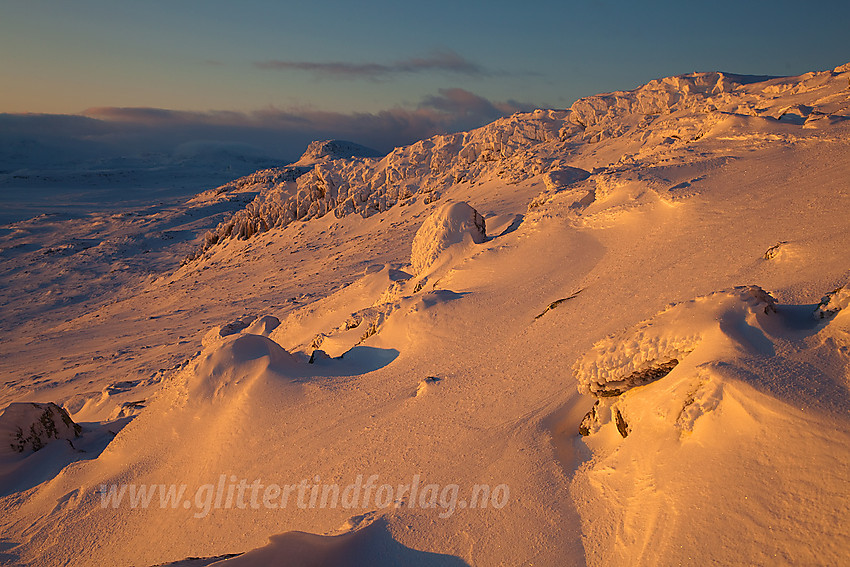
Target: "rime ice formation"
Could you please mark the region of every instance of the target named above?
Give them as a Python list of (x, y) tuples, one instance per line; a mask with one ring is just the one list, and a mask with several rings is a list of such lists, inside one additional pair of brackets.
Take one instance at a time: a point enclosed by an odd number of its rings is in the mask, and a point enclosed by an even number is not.
[(397, 149), (383, 158), (367, 157), (364, 150), (349, 158), (350, 151), (324, 151), (329, 142), (314, 142), (305, 154), (332, 157), (304, 167), (310, 160), (303, 157), (296, 165), (237, 180), (236, 184), (257, 186), (260, 192), (250, 204), (206, 236), (204, 249), (228, 237), (248, 238), (254, 234), (300, 219), (313, 219), (331, 212), (338, 218), (354, 213), (365, 217), (385, 210), (414, 196), (435, 194), (458, 182), (476, 183), (493, 175), (513, 184), (540, 174), (547, 174), (547, 185), (578, 181), (582, 175), (570, 166), (569, 156), (582, 145), (618, 140), (622, 148), (621, 161), (696, 141), (714, 129), (729, 127), (729, 120), (738, 115), (764, 121), (779, 121), (793, 112), (804, 128), (817, 128), (848, 116), (845, 96), (837, 87), (846, 88), (848, 71), (845, 67), (804, 75), (799, 80), (718, 73), (697, 73), (655, 80), (634, 90), (595, 95), (576, 101), (567, 111), (541, 110), (506, 117), (470, 132), (440, 135)]
[(686, 303), (674, 305), (624, 334), (610, 336), (595, 343), (590, 352), (576, 362), (573, 368), (581, 392), (601, 397), (616, 396), (636, 386), (652, 382), (666, 375), (707, 337), (731, 324), (775, 311), (775, 299), (756, 285), (715, 293)]
[(321, 141), (315, 141), (310, 144), (297, 163), (302, 164), (313, 164), (322, 160), (345, 159), (359, 157), (380, 157), (380, 153), (375, 150), (353, 142), (342, 140), (325, 140)]
[(472, 242), (479, 244), (486, 240), (486, 233), (485, 220), (475, 209), (465, 202), (451, 202), (444, 205), (429, 216), (419, 229), (414, 237), (411, 255), (411, 262), (414, 273), (420, 274), (432, 266), (440, 257), (441, 253), (453, 245), (461, 243), (468, 234)]

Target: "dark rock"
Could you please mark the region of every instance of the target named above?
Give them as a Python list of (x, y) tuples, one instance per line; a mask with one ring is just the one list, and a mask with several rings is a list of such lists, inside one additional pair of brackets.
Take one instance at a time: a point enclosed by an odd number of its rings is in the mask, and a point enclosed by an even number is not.
[(579, 426), (579, 434), (582, 436), (586, 436), (590, 435), (592, 425), (596, 422), (598, 416), (597, 412), (597, 408), (599, 405), (599, 401), (597, 400), (594, 405), (591, 409), (584, 417), (581, 422)]
[(330, 359), (330, 356), (324, 351), (320, 349), (315, 349), (311, 354), (310, 358), (308, 362), (310, 364), (314, 364), (318, 360), (323, 360)]
[(627, 424), (619, 409), (615, 408), (614, 411), (614, 417), (616, 426), (619, 432), (623, 438), (627, 437), (629, 433), (629, 429)]
[(629, 389), (656, 381), (664, 377), (672, 371), (680, 362), (676, 359), (671, 359), (669, 362), (661, 363), (644, 370), (634, 372), (620, 380), (610, 382), (604, 385), (600, 385), (601, 389), (590, 392), (597, 397), (615, 397), (620, 395)]

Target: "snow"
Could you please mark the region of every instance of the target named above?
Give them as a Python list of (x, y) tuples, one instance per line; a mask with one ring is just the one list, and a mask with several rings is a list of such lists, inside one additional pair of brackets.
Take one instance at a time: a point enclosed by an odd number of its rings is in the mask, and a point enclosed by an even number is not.
[[(847, 308), (850, 139), (850, 66), (795, 77), (765, 78), (707, 72), (660, 79), (628, 92), (607, 93), (578, 101), (569, 109), (520, 113), (470, 132), (437, 136), (377, 157), (339, 142), (316, 144), (294, 165), (264, 169), (193, 196), (39, 215), (0, 227), (0, 373), (0, 409), (53, 402), (81, 427), (80, 437), (0, 457), (0, 565), (262, 564), (283, 559), (304, 564), (592, 565), (687, 564), (842, 564), (850, 546), (846, 488), (850, 483), (850, 321)], [(466, 504), (473, 485), (510, 487), (504, 507), (420, 506), (405, 497), (350, 507), (297, 506), (297, 486), (353, 484), (359, 475), (395, 489), (416, 480), (442, 488), (455, 487)], [(214, 506), (208, 488), (239, 483), (296, 487), (288, 506), (243, 506)], [(102, 506), (112, 486), (187, 487), (184, 505)]]
[(321, 160), (360, 157), (380, 157), (380, 153), (375, 150), (353, 142), (342, 140), (324, 140), (322, 141), (315, 141), (310, 144), (297, 163), (298, 164), (313, 164)]
[[(685, 307), (697, 313), (672, 317), (669, 309), (651, 321), (672, 336), (687, 334), (684, 328), (700, 327), (707, 321), (714, 321), (715, 331), (702, 339), (674, 369), (656, 381), (630, 389), (615, 398), (602, 398), (582, 424), (594, 460), (574, 486), (585, 526), (594, 541), (587, 558), (593, 563), (640, 563), (650, 557), (663, 564), (678, 564), (708, 554), (725, 563), (765, 564), (790, 561), (817, 564), (840, 563), (845, 553), (846, 531), (839, 525), (842, 487), (850, 480), (850, 468), (838, 447), (849, 439), (846, 418), (850, 405), (846, 380), (848, 327), (837, 322), (811, 324), (810, 306), (778, 305), (767, 312), (743, 308), (716, 294)], [(748, 537), (724, 553), (701, 537), (693, 537), (686, 549), (672, 543), (669, 530), (694, 535), (707, 532), (728, 521), (746, 531)], [(599, 505), (615, 495), (629, 502), (601, 515)], [(653, 351), (653, 345), (638, 342), (638, 352)], [(814, 541), (836, 540), (836, 545), (812, 546)], [(637, 453), (652, 453), (653, 459), (641, 459)], [(707, 499), (720, 492), (723, 501)], [(687, 514), (687, 510), (699, 508), (700, 514)]]
[(758, 319), (775, 311), (775, 299), (756, 285), (713, 293), (686, 303), (672, 306), (623, 336), (613, 335), (594, 344), (593, 349), (574, 365), (573, 371), (582, 393), (599, 395), (619, 394), (633, 387), (662, 377), (696, 349), (705, 341), (709, 341), (718, 333), (732, 334), (749, 333), (753, 325), (758, 325)]
[(468, 238), (474, 243), (481, 244), (486, 240), (486, 234), (485, 221), (478, 212), (467, 203), (463, 202), (447, 203), (438, 209), (425, 220), (414, 237), (411, 255), (411, 262), (414, 274), (421, 275), (435, 264), (443, 253), (454, 245), (461, 244)]

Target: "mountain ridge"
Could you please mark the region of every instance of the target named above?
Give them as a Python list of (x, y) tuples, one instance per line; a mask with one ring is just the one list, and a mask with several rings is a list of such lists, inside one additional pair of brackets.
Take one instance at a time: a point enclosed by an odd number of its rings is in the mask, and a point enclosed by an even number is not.
[[(732, 116), (781, 121), (786, 117), (804, 128), (816, 128), (819, 120), (848, 119), (850, 111), (817, 91), (834, 90), (847, 76), (849, 64), (830, 70), (793, 77), (750, 76), (718, 72), (693, 73), (654, 80), (631, 91), (617, 91), (581, 98), (566, 110), (540, 110), (514, 114), (468, 132), (439, 135), (394, 150), (383, 157), (360, 155), (351, 159), (330, 153), (317, 163), (312, 154), (328, 142), (313, 142), (299, 161), (283, 168), (266, 170), (261, 179), (249, 176), (231, 183), (260, 190), (252, 202), (206, 235), (203, 246), (188, 259), (193, 259), (217, 243), (231, 237), (244, 238), (298, 220), (310, 220), (332, 212), (338, 218), (355, 213), (365, 217), (382, 212), (398, 203), (425, 193), (436, 199), (442, 190), (461, 181), (474, 184), (495, 174), (510, 184), (573, 165), (572, 160), (583, 162), (581, 153), (589, 145), (627, 136), (637, 151), (631, 155), (622, 155), (617, 162), (601, 160), (593, 166), (598, 170), (643, 157), (648, 145), (682, 145), (698, 140), (719, 123)], [(801, 106), (800, 97), (810, 104)]]

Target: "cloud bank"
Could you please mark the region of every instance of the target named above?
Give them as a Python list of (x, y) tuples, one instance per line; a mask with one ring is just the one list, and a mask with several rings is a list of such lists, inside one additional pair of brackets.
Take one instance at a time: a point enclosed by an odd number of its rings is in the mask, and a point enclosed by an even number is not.
[(51, 160), (58, 162), (146, 154), (175, 155), (189, 147), (229, 146), (243, 152), (275, 158), (285, 163), (297, 159), (310, 141), (319, 139), (338, 138), (352, 140), (383, 152), (441, 133), (472, 129), (514, 112), (532, 110), (534, 105), (514, 101), (494, 102), (461, 88), (449, 88), (426, 97), (415, 107), (396, 107), (372, 113), (344, 113), (304, 108), (270, 108), (247, 113), (230, 111), (182, 111), (154, 108), (95, 107), (76, 115), (36, 115), (0, 114), (0, 168), (8, 172), (16, 168), (41, 167)]

